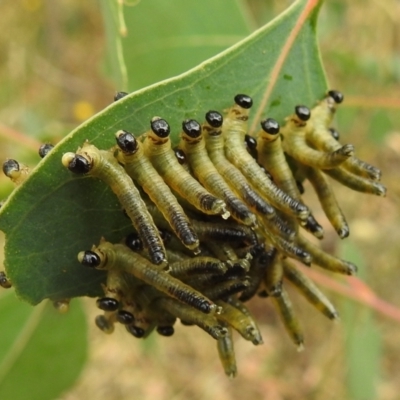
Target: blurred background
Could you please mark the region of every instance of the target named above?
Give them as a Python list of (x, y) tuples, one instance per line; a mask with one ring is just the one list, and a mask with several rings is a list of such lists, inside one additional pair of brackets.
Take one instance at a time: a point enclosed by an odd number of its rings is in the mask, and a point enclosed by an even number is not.
[[(381, 168), (388, 195), (385, 199), (354, 193), (335, 184), (335, 191), (351, 227), (351, 237), (341, 244), (327, 224), (323, 247), (360, 265), (359, 275), (367, 286), (354, 286), (352, 293), (344, 293), (342, 278), (314, 278), (342, 314), (340, 323), (333, 324), (317, 313), (296, 294), (292, 295), (306, 334), (306, 350), (299, 354), (286, 335), (269, 302), (264, 299), (253, 299), (251, 307), (261, 327), (265, 344), (257, 348), (237, 337), (235, 343), (239, 374), (234, 380), (227, 380), (219, 364), (214, 341), (197, 328), (179, 326), (172, 338), (153, 335), (145, 341), (134, 340), (121, 328), (108, 337), (90, 323), (88, 327), (89, 358), (75, 385), (56, 397), (62, 400), (76, 400), (88, 398), (123, 400), (132, 398), (168, 400), (195, 399), (316, 399), (395, 400), (399, 398), (400, 341), (399, 316), (400, 294), (399, 241), (400, 237), (398, 169), (400, 165), (400, 3), (396, 0), (331, 0), (324, 3), (320, 12), (318, 34), (322, 58), (330, 86), (343, 92), (346, 99), (337, 114), (336, 124), (343, 143), (354, 143), (359, 157)], [(194, 31), (191, 38), (178, 42), (156, 30), (164, 24), (177, 24), (177, 15), (149, 14), (148, 19), (140, 19), (124, 40), (115, 29), (115, 24), (123, 33), (124, 27), (117, 1), (39, 0), (2, 1), (0, 17), (0, 159), (11, 157), (32, 166), (38, 162), (37, 147), (42, 142), (56, 143), (78, 125), (111, 103), (115, 90), (134, 90), (182, 72), (233, 44), (286, 9), (293, 2), (280, 0), (244, 0), (233, 7), (225, 6), (219, 15), (210, 15), (210, 40), (202, 41), (201, 32), (206, 27), (182, 23), (182, 31)], [(125, 40), (134, 40), (140, 31), (149, 37), (148, 43), (141, 39), (124, 58), (128, 66), (135, 57), (143, 57), (129, 78), (120, 67), (118, 47)], [(151, 46), (165, 53), (162, 68), (151, 68)], [(124, 17), (129, 24), (141, 2), (129, 0), (124, 7)], [(4, 176), (0, 176), (0, 198), (5, 198), (14, 187)], [(369, 287), (381, 300), (395, 305), (392, 310), (382, 301), (376, 308), (366, 304), (372, 296)], [(97, 313), (93, 301), (83, 301), (90, 322)], [(212, 36), (212, 25), (226, 23), (226, 35)], [(236, 29), (229, 33), (229, 18), (241, 17), (244, 22)], [(319, 210), (315, 197), (306, 187), (306, 202)], [(181, 57), (183, 48), (196, 49), (195, 56)], [(151, 41), (154, 30), (165, 42)], [(316, 219), (325, 221), (323, 215), (316, 210)], [(200, 8), (193, 11), (194, 16), (201, 12)]]

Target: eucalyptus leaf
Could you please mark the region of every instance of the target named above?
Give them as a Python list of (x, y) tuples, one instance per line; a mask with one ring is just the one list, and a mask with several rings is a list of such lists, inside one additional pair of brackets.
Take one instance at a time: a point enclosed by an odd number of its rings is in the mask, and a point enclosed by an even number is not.
[[(117, 1), (103, 0), (101, 2), (106, 30), (108, 53), (108, 65), (112, 75), (119, 86), (120, 90), (134, 90), (176, 75), (196, 66), (201, 62), (219, 53), (248, 35), (252, 31), (246, 18), (245, 8), (241, 6), (242, 0), (203, 0), (199, 2), (192, 2), (185, 0), (176, 0), (169, 2), (162, 0), (150, 0), (135, 2), (132, 6), (118, 5)], [(125, 36), (120, 32), (125, 29)]]
[(100, 181), (87, 177), (76, 177), (62, 166), (61, 158), (64, 153), (76, 150), (86, 139), (100, 148), (107, 149), (114, 145), (114, 133), (120, 129), (126, 129), (138, 135), (149, 129), (149, 120), (156, 115), (163, 117), (171, 123), (173, 140), (177, 141), (182, 120), (189, 117), (202, 120), (205, 112), (211, 109), (224, 110), (232, 104), (234, 95), (244, 93), (251, 95), (255, 104), (250, 121), (256, 124), (251, 128), (255, 131), (261, 118), (271, 116), (282, 122), (298, 103), (313, 106), (326, 93), (327, 87), (316, 41), (316, 19), (321, 2), (316, 0), (298, 0), (282, 14), (270, 23), (227, 50), (186, 73), (135, 92), (114, 103), (74, 130), (49, 153), (32, 172), (28, 180), (13, 193), (0, 211), (0, 229), (6, 233), (5, 259), (6, 271), (20, 297), (35, 305), (45, 298), (54, 299), (87, 295), (92, 296), (102, 294), (101, 284), (105, 276), (102, 272), (87, 270), (77, 262), (78, 251), (89, 249), (103, 237), (115, 243), (131, 230), (130, 223), (124, 216), (115, 195)]

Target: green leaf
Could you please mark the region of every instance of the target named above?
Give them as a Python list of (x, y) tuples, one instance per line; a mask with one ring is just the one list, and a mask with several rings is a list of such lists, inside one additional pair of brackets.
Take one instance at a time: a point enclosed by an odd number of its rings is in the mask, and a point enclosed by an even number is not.
[(0, 311), (2, 318), (2, 327), (0, 335), (0, 399), (25, 400), (50, 400), (55, 398), (72, 385), (79, 375), (86, 360), (87, 346), (87, 332), (86, 319), (80, 301), (75, 300), (72, 304), (68, 313), (61, 315), (47, 302), (34, 308), (16, 299), (12, 291), (1, 297), (0, 302)]
[(92, 244), (97, 244), (102, 236), (111, 241), (118, 241), (131, 230), (114, 194), (97, 179), (75, 177), (61, 165), (61, 157), (65, 152), (74, 151), (87, 139), (99, 147), (106, 149), (114, 145), (114, 133), (119, 129), (127, 129), (139, 135), (148, 129), (150, 119), (157, 114), (170, 121), (175, 141), (178, 137), (181, 121), (188, 117), (202, 120), (204, 113), (211, 108), (223, 110), (232, 105), (235, 93), (247, 93), (253, 97), (255, 106), (251, 118), (253, 131), (262, 117), (271, 116), (281, 121), (299, 103), (311, 106), (325, 94), (327, 88), (316, 42), (316, 20), (320, 2), (316, 0), (298, 0), (282, 15), (241, 42), (185, 74), (138, 91), (111, 105), (79, 127), (64, 139), (36, 168), (25, 183), (14, 192), (0, 211), (0, 229), (6, 233), (5, 266), (19, 296), (35, 305), (45, 298), (58, 298), (102, 294), (100, 283), (105, 277), (100, 271), (87, 271), (75, 260), (79, 251), (89, 249)]
[[(240, 4), (240, 0), (203, 0), (199, 2), (189, 2), (185, 0), (176, 0), (169, 2), (162, 0), (149, 0), (137, 2), (132, 6), (118, 6), (117, 1), (103, 0), (101, 2), (105, 24), (108, 49), (108, 63), (113, 77), (119, 88), (131, 91), (179, 74), (197, 65), (201, 62), (219, 53), (248, 35), (251, 31), (248, 23), (245, 19), (245, 13)], [(124, 38), (119, 31), (124, 28), (125, 23), (127, 33)]]

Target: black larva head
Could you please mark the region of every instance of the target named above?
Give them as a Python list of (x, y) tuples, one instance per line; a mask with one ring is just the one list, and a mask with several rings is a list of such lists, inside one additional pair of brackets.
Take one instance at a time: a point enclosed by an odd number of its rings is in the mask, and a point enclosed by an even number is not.
[(3, 171), (5, 175), (9, 177), (12, 172), (21, 170), (20, 169), (20, 166), (18, 162), (16, 160), (12, 159), (7, 159), (3, 164)]
[(105, 297), (97, 299), (96, 303), (98, 308), (104, 311), (108, 311), (112, 312), (118, 310), (119, 306), (119, 302), (116, 299), (108, 297)]
[(243, 94), (239, 94), (234, 97), (234, 99), (235, 103), (241, 107), (245, 109), (248, 109), (252, 107), (253, 103), (253, 101), (251, 97), (247, 95)]
[(93, 251), (86, 251), (79, 253), (78, 258), (79, 262), (83, 265), (91, 268), (95, 268), (99, 266), (101, 262), (101, 260), (98, 254)]
[(85, 174), (89, 172), (91, 170), (92, 166), (86, 158), (81, 155), (76, 154), (72, 153), (67, 153), (63, 155), (62, 160), (63, 165), (67, 167), (70, 171), (76, 174)]
[(329, 91), (328, 92), (328, 96), (330, 97), (334, 100), (336, 104), (341, 104), (344, 98), (344, 97), (342, 93), (336, 90), (331, 90)]
[(210, 126), (214, 127), (215, 128), (221, 127), (223, 123), (223, 118), (221, 114), (219, 112), (215, 111), (208, 111), (205, 116), (206, 120)]
[(178, 162), (182, 165), (186, 163), (186, 156), (183, 150), (182, 150), (178, 148), (174, 149), (174, 152)]
[(257, 140), (253, 137), (247, 134), (245, 136), (245, 142), (247, 146), (250, 150), (255, 150), (257, 147)]
[(114, 101), (117, 101), (128, 95), (128, 93), (127, 92), (119, 91), (120, 92), (116, 92), (114, 96)]
[(3, 288), (7, 289), (12, 287), (12, 285), (11, 283), (6, 276), (4, 271), (0, 271), (0, 286)]
[(136, 152), (138, 148), (138, 143), (134, 135), (127, 131), (123, 130), (117, 132), (116, 136), (116, 140), (117, 144), (121, 150), (125, 153), (130, 154), (132, 154)]
[(133, 232), (127, 236), (125, 240), (125, 244), (132, 250), (135, 251), (139, 251), (143, 250), (143, 244), (141, 240), (136, 232)]
[(39, 156), (42, 158), (44, 158), (54, 147), (54, 145), (46, 143), (41, 145), (38, 151)]
[(298, 118), (302, 121), (308, 121), (311, 116), (311, 112), (309, 108), (303, 105), (299, 105), (295, 107), (295, 112)]
[(142, 328), (132, 325), (125, 325), (125, 327), (129, 333), (131, 333), (134, 337), (138, 338), (142, 338), (145, 334), (145, 332)]
[(129, 325), (133, 323), (134, 321), (134, 317), (130, 312), (123, 310), (119, 310), (116, 317), (118, 322), (124, 325)]
[(278, 122), (272, 118), (269, 118), (261, 122), (261, 128), (267, 133), (273, 135), (275, 135), (279, 133), (280, 127)]
[(159, 118), (158, 118), (151, 120), (151, 129), (157, 136), (161, 138), (165, 138), (169, 136), (170, 132), (170, 127), (168, 123), (168, 122), (163, 119)]
[(157, 329), (157, 331), (160, 335), (168, 337), (173, 335), (174, 333), (174, 327), (172, 326), (158, 326)]
[(195, 120), (191, 120), (189, 119), (182, 122), (182, 128), (185, 133), (190, 137), (194, 139), (199, 137), (200, 136), (202, 132), (200, 124)]
[(109, 334), (113, 332), (114, 328), (112, 323), (103, 315), (97, 315), (95, 319), (95, 323), (98, 328), (104, 332)]
[(338, 140), (340, 139), (340, 135), (338, 131), (333, 128), (329, 128), (329, 131), (331, 135), (334, 139)]

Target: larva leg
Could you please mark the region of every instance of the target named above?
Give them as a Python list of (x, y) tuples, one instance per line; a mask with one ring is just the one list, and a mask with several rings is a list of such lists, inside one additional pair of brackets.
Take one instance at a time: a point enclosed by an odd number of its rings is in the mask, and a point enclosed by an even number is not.
[(229, 213), (226, 208), (224, 201), (213, 195), (209, 192), (197, 181), (191, 175), (178, 161), (184, 162), (185, 158), (184, 152), (180, 150), (179, 158), (176, 157), (174, 152), (171, 148), (170, 136), (170, 128), (167, 122), (160, 118), (156, 117), (151, 120), (151, 130), (146, 134), (146, 138), (144, 142), (144, 151), (151, 161), (154, 167), (159, 173), (170, 187), (198, 209), (206, 214), (216, 215), (221, 214), (225, 219), (229, 217)]
[(141, 143), (130, 133), (126, 131), (119, 131), (117, 134), (117, 144), (121, 150), (118, 156), (118, 160), (122, 163), (129, 176), (135, 180), (142, 188), (156, 205), (169, 223), (172, 229), (185, 246), (192, 250), (195, 254), (199, 254), (199, 241), (189, 220), (184, 211), (167, 185), (154, 168), (149, 160), (145, 155)]
[(250, 269), (247, 275), (248, 275), (250, 279), (250, 283), (248, 287), (244, 289), (239, 298), (240, 301), (244, 302), (249, 300), (255, 295), (259, 288), (262, 282), (266, 272), (271, 265), (276, 253), (275, 249), (271, 247), (267, 250), (261, 249), (257, 252), (253, 256)]
[(67, 153), (63, 155), (62, 160), (63, 165), (73, 172), (79, 174), (89, 174), (90, 176), (99, 178), (109, 185), (112, 190), (116, 195), (131, 220), (134, 227), (138, 233), (153, 263), (163, 268), (168, 265), (165, 249), (159, 234), (158, 230), (141, 197), (139, 192), (133, 183), (131, 179), (117, 162), (110, 152), (98, 150), (95, 146), (85, 143), (83, 147), (76, 153)]
[(338, 314), (335, 308), (322, 292), (318, 289), (314, 283), (305, 275), (300, 271), (291, 263), (287, 260), (283, 260), (284, 274), (285, 278), (290, 281), (307, 300), (315, 307), (330, 319), (334, 320), (338, 318)]
[(249, 271), (250, 265), (251, 255), (247, 254), (245, 257), (241, 258), (238, 257), (233, 247), (229, 243), (223, 242), (219, 242), (211, 241), (206, 243), (206, 245), (217, 258), (223, 261), (230, 267), (238, 266), (245, 271)]

